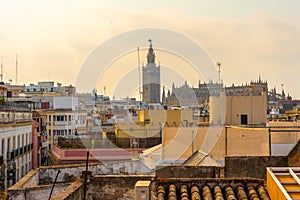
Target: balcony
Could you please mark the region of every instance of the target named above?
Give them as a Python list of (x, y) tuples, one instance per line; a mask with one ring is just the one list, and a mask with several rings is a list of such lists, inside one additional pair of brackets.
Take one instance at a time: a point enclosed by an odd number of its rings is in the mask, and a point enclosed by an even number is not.
[(58, 126), (70, 126), (72, 124), (71, 121), (55, 121), (54, 120), (53, 125)]
[(5, 111), (30, 111), (32, 110), (31, 107), (19, 105), (15, 104), (11, 102), (4, 102), (4, 106), (3, 104), (1, 105), (0, 106), (0, 110)]

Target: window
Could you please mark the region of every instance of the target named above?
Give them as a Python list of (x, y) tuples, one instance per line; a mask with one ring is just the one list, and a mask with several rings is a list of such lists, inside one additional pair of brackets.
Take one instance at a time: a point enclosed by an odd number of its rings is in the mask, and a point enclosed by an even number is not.
[(2, 145), (1, 150), (1, 154), (4, 155), (5, 144), (5, 140), (3, 138), (2, 140)]
[(244, 114), (244, 116), (242, 113), (241, 118), (241, 124), (246, 124), (244, 125), (248, 124), (247, 117), (248, 116)]
[(7, 97), (10, 98), (12, 97), (12, 91), (7, 91)]
[(8, 138), (7, 141), (7, 152), (10, 152), (11, 148), (10, 150), (10, 138)]
[(55, 120), (58, 121), (65, 121), (65, 116), (61, 115), (57, 115), (59, 116), (55, 116)]
[(18, 144), (17, 148), (18, 148), (22, 147), (20, 145), (20, 135), (18, 135)]

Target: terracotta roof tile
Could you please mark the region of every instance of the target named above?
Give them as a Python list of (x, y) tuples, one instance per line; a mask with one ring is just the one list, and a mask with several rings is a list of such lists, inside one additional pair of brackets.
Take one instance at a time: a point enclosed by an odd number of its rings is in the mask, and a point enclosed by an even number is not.
[(254, 186), (249, 184), (243, 185), (243, 184), (232, 186), (228, 184), (223, 185), (217, 183), (214, 185), (192, 185), (184, 183), (179, 185), (171, 184), (167, 187), (166, 184), (159, 184), (157, 191), (157, 200), (175, 200), (179, 199), (184, 200), (249, 200), (247, 199), (256, 200), (270, 200), (267, 192), (264, 186), (260, 185)]

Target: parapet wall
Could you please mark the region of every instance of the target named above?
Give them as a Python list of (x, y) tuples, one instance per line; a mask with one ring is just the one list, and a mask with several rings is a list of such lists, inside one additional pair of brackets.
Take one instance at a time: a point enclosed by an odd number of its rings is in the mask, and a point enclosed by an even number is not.
[[(153, 184), (154, 184), (155, 176), (135, 175), (109, 175), (101, 176), (97, 175), (91, 179), (91, 181), (88, 187), (87, 195), (88, 199), (95, 199), (116, 200), (114, 199), (122, 200), (135, 199), (135, 185), (137, 181), (145, 180), (149, 180), (152, 181), (152, 188), (154, 187)], [(151, 195), (153, 195), (154, 189), (151, 191)]]
[(225, 157), (225, 177), (228, 178), (244, 178), (248, 177), (262, 179), (266, 179), (266, 168), (269, 167), (283, 167), (288, 166), (288, 158), (285, 156), (251, 156), (243, 157), (238, 156), (234, 157)]
[(223, 167), (219, 167), (195, 166), (190, 166), (175, 165), (171, 166), (158, 166), (156, 169), (156, 177), (159, 178), (172, 178), (176, 177), (177, 178), (219, 178), (223, 176), (224, 174), (224, 169)]

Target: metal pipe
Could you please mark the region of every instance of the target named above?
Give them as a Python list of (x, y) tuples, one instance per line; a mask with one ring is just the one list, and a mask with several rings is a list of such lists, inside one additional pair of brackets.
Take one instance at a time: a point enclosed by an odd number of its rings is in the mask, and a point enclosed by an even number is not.
[(61, 171), (60, 168), (57, 173), (52, 187), (51, 190), (48, 200), (50, 200), (55, 186), (58, 176)]

